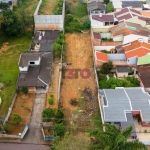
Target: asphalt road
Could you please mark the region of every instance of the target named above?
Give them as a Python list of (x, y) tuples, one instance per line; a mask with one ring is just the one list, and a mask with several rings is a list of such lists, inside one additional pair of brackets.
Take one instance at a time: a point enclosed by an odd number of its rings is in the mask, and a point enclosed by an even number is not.
[(44, 145), (40, 145), (26, 144), (18, 144), (4, 143), (0, 143), (0, 150), (49, 150), (49, 146)]

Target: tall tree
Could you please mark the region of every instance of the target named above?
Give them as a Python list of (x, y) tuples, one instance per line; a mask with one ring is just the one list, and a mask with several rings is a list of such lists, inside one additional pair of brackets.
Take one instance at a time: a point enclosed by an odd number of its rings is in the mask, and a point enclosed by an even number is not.
[(133, 141), (128, 141), (126, 140), (130, 137), (132, 130), (132, 126), (128, 126), (128, 127), (121, 131), (113, 125), (108, 124), (104, 124), (105, 131), (101, 130), (94, 131), (92, 134), (96, 139), (96, 143), (91, 146), (90, 149), (91, 150), (147, 150), (146, 146), (142, 143), (137, 141), (131, 142)]

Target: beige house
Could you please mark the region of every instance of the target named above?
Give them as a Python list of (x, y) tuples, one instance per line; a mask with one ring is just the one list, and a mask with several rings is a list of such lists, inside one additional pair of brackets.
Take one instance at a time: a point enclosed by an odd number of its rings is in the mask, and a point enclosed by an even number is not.
[(127, 77), (129, 72), (130, 72), (130, 70), (129, 66), (116, 66), (116, 71), (117, 77)]

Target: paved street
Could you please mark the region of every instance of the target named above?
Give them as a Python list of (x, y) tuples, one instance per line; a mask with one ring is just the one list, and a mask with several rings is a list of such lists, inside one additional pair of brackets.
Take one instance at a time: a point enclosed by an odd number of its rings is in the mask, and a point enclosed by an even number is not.
[(0, 143), (0, 150), (49, 150), (49, 146), (45, 145), (39, 145), (25, 144), (18, 144), (4, 143)]

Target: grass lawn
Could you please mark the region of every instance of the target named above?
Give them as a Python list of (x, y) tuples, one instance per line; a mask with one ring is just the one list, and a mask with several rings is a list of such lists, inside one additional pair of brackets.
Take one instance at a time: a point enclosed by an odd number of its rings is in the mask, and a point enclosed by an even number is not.
[(22, 53), (27, 51), (29, 47), (31, 40), (31, 34), (28, 34), (21, 37), (11, 38), (7, 39), (3, 37), (4, 38), (0, 40), (0, 44), (1, 46), (2, 42), (8, 42), (8, 49), (1, 54), (0, 57), (0, 83), (3, 83), (4, 85), (0, 92), (0, 96), (2, 99), (2, 103), (0, 106), (0, 116), (7, 113), (9, 107), (11, 103), (11, 101), (15, 92), (16, 87), (16, 83), (19, 71), (18, 67), (18, 63), (21, 52)]

